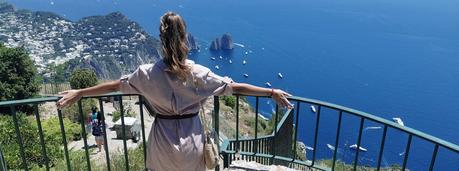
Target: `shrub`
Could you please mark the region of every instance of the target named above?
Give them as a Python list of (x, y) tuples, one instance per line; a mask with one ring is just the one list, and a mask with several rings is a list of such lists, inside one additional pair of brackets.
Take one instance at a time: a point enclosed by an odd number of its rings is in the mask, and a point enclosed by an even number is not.
[[(42, 121), (42, 125), (45, 136), (45, 138), (52, 139), (55, 137), (57, 142), (62, 142), (62, 138), (61, 135), (62, 135), (59, 121), (58, 117), (51, 117), (47, 119)], [(63, 122), (66, 136), (67, 143), (73, 140), (76, 140), (81, 138), (81, 126), (78, 124), (71, 121), (71, 120), (67, 118), (63, 118)], [(34, 126), (36, 126), (36, 122), (34, 122)]]
[[(13, 169), (17, 169), (22, 168), (22, 160), (20, 157), (20, 147), (17, 141), (17, 137), (12, 116), (2, 115), (4, 116), (0, 116), (0, 141), (4, 154), (5, 159), (7, 163), (8, 168)], [(41, 149), (40, 142), (36, 125), (32, 124), (31, 119), (28, 119), (22, 112), (17, 114), (18, 123), (20, 126), (20, 131), (24, 146), (25, 156), (30, 166), (31, 165), (44, 165), (44, 159), (41, 154)], [(48, 158), (50, 159), (50, 162), (54, 162), (56, 158), (62, 154), (62, 152), (59, 146), (61, 142), (57, 141), (57, 137), (49, 136), (45, 135), (45, 139), (47, 151)]]
[(39, 90), (39, 86), (37, 78), (36, 69), (31, 59), (24, 48), (8, 48), (0, 44), (0, 101), (7, 100), (20, 99), (24, 99), (35, 96)]
[[(123, 103), (124, 109), (123, 107), (123, 112), (125, 117), (135, 117), (136, 115), (132, 108), (133, 107), (127, 104), (128, 103)], [(112, 113), (112, 121), (115, 122), (121, 118), (121, 112), (118, 110), (117, 110)]]
[(70, 85), (72, 89), (80, 89), (89, 87), (94, 86), (97, 84), (98, 80), (96, 75), (94, 71), (87, 69), (78, 69), (74, 71), (73, 71), (70, 78)]
[[(32, 61), (24, 48), (8, 48), (4, 46), (0, 43), (0, 101), (9, 100), (13, 100), (24, 99), (36, 96), (39, 90), (39, 86), (36, 72), (37, 71)], [(28, 112), (33, 111), (33, 108), (27, 105), (16, 106), (17, 111)], [(0, 113), (9, 113), (9, 108), (0, 107)]]
[[(76, 103), (62, 109), (62, 113), (65, 118), (69, 118), (72, 122), (79, 123), (81, 122), (80, 118), (81, 116), (79, 112), (78, 103)], [(98, 106), (98, 103), (96, 99), (83, 99), (82, 102), (82, 106), (83, 116), (87, 116), (88, 114), (92, 112), (91, 109), (94, 106)]]
[(232, 107), (230, 108), (235, 108), (236, 104), (236, 97), (234, 96), (223, 96), (222, 99), (224, 100), (224, 104), (227, 106)]
[[(31, 116), (29, 117), (22, 113), (18, 113), (17, 115), (21, 136), (23, 140), (26, 158), (29, 165), (39, 167), (44, 166), (45, 160), (42, 155), (40, 140), (40, 136), (38, 136), (38, 127), (35, 118)], [(20, 158), (20, 149), (19, 144), (17, 141), (17, 137), (12, 116), (6, 115), (0, 115), (0, 141), (8, 168), (13, 169), (17, 169), (22, 168), (22, 158)], [(51, 166), (62, 159), (63, 155), (62, 143), (62, 139), (59, 121), (57, 117), (52, 117), (48, 119), (42, 119), (42, 127), (47, 155)], [(79, 125), (70, 121), (69, 119), (64, 118), (63, 121), (66, 134), (67, 142), (70, 142), (75, 136), (79, 136), (81, 129)]]

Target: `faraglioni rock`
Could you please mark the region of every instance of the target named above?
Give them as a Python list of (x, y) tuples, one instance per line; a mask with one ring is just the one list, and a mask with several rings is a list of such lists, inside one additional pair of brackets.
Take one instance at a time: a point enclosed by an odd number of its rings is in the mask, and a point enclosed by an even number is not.
[(232, 50), (233, 48), (233, 43), (231, 35), (228, 33), (224, 34), (221, 38), (221, 49), (226, 50)]
[(195, 38), (191, 33), (187, 33), (187, 44), (190, 50), (199, 50), (199, 45)]
[(221, 38), (217, 38), (213, 41), (212, 41), (210, 46), (210, 50), (232, 50), (233, 48), (233, 44), (232, 37), (229, 33), (225, 33)]
[(217, 38), (213, 41), (212, 42), (210, 46), (210, 50), (220, 50), (220, 40), (221, 39)]

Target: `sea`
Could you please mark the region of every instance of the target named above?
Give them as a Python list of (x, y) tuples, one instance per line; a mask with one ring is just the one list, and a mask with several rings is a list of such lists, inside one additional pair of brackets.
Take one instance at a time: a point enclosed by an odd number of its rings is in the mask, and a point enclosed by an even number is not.
[[(369, 113), (390, 120), (395, 117), (402, 118), (404, 125), (459, 145), (459, 1), (455, 0), (251, 0), (128, 0), (7, 0), (18, 8), (54, 12), (71, 20), (76, 21), (86, 16), (103, 15), (119, 10), (130, 19), (137, 22), (154, 37), (158, 37), (159, 17), (167, 11), (176, 11), (186, 20), (187, 28), (197, 39), (201, 47), (200, 51), (190, 55), (190, 59), (210, 68), (217, 74), (231, 77), (234, 81), (249, 83), (264, 87), (267, 81), (275, 88), (283, 89), (294, 95), (334, 103)], [(338, 113), (328, 109), (322, 109), (316, 149), (316, 159), (331, 159), (333, 152), (329, 146), (334, 146)], [(370, 121), (365, 121), (361, 146), (369, 151), (360, 153), (358, 165), (376, 166), (382, 132), (381, 125)], [(353, 163), (355, 152), (348, 147), (352, 144), (356, 144), (360, 119), (351, 115), (344, 114), (337, 157), (349, 164)], [(382, 166), (402, 165), (408, 136), (396, 130), (388, 129)], [(428, 170), (434, 146), (414, 136), (407, 166), (410, 170)], [(315, 123), (317, 115), (309, 110), (309, 105), (305, 104), (301, 108), (298, 127), (298, 138), (308, 146), (313, 148)], [(459, 155), (440, 147), (434, 170), (459, 170)], [(210, 42), (226, 33), (231, 33), (236, 48), (231, 52), (212, 53), (208, 49)], [(270, 118), (275, 104), (268, 100), (261, 100), (261, 115)], [(310, 147), (306, 155), (311, 159), (313, 152)], [(254, 103), (253, 98), (249, 98), (250, 103)], [(279, 72), (284, 78), (278, 77)]]

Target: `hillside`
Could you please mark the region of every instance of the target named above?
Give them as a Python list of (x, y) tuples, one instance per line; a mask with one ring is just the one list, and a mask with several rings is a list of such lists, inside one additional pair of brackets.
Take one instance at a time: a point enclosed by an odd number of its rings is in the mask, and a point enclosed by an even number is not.
[(158, 45), (158, 40), (148, 35), (138, 23), (130, 20), (125, 16), (118, 12), (111, 13), (104, 16), (95, 16), (87, 17), (75, 22), (66, 19), (56, 14), (50, 12), (46, 12), (23, 10), (18, 10), (10, 4), (4, 3), (0, 3), (0, 42), (4, 44), (8, 47), (24, 47), (29, 53), (39, 70), (45, 76), (51, 73), (47, 68), (57, 65), (64, 64), (64, 68), (67, 73), (76, 68), (90, 68), (95, 71), (100, 79), (109, 79), (118, 78), (122, 75), (133, 71), (140, 64), (155, 62), (159, 57), (157, 49)]

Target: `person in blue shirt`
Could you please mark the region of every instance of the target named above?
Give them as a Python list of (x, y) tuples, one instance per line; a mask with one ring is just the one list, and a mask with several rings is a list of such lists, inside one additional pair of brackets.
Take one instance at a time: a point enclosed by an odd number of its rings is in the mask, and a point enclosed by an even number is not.
[(92, 134), (95, 138), (96, 143), (98, 148), (98, 152), (100, 152), (102, 148), (102, 145), (104, 145), (104, 132), (103, 130), (105, 125), (103, 113), (96, 111), (98, 110), (93, 108), (93, 111), (91, 116)]

